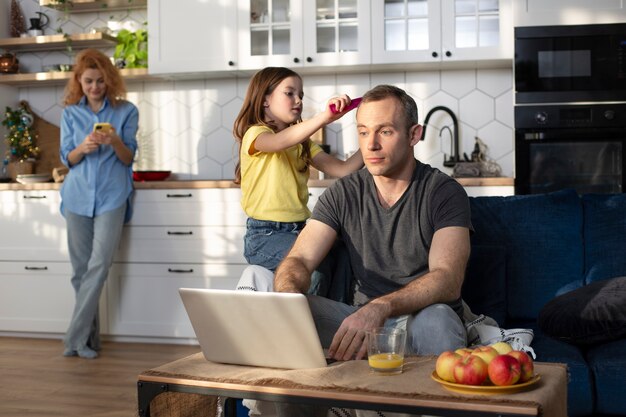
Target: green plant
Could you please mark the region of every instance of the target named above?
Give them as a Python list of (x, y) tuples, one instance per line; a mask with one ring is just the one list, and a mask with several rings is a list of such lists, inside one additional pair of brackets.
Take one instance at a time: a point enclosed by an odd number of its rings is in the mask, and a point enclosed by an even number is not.
[(121, 29), (116, 37), (118, 42), (113, 55), (117, 62), (122, 61), (120, 66), (127, 68), (147, 68), (148, 63), (147, 32), (145, 29), (139, 29), (133, 32), (125, 29)]
[(32, 130), (33, 116), (27, 103), (22, 101), (19, 108), (13, 109), (7, 106), (5, 112), (5, 117), (1, 124), (7, 127), (8, 132), (5, 136), (7, 145), (6, 161), (22, 161), (36, 157), (39, 153), (39, 148), (35, 145), (36, 133)]

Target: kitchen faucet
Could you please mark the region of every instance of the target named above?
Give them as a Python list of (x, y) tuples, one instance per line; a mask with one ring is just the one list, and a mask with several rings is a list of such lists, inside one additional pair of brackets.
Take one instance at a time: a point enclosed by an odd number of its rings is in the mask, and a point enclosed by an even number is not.
[[(460, 161), (459, 156), (459, 136), (458, 130), (459, 130), (457, 117), (452, 110), (444, 106), (436, 106), (429, 111), (425, 117), (421, 140), (424, 140), (428, 123), (432, 114), (440, 110), (445, 112), (449, 114), (452, 119), (453, 123), (454, 131), (452, 136), (451, 153), (449, 158), (447, 160), (444, 152), (444, 161), (443, 165), (447, 167), (453, 167)], [(443, 128), (442, 128), (439, 134), (440, 138)], [(446, 126), (449, 131), (450, 128)]]

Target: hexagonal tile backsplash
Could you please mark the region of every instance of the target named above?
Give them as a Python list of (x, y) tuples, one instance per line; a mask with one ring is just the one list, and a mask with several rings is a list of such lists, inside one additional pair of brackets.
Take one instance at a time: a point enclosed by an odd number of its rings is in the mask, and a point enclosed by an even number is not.
[[(213, 180), (233, 178), (237, 152), (237, 146), (232, 135), (232, 125), (241, 105), (249, 79), (243, 76), (223, 79), (211, 79), (129, 82), (127, 98), (138, 106), (140, 113), (139, 149), (135, 164), (137, 169), (173, 170), (173, 178), (189, 180)], [(432, 107), (443, 105), (454, 111), (459, 121), (460, 155), (472, 153), (476, 136), (488, 145), (488, 156), (501, 166), (503, 176), (513, 176), (514, 157), (512, 69), (469, 69), (377, 73), (303, 75), (305, 93), (303, 118), (310, 117), (322, 108), (328, 99), (336, 94), (345, 93), (352, 97), (360, 96), (371, 87), (383, 83), (393, 84), (406, 90), (417, 101), (420, 121)], [(20, 1), (25, 17), (41, 10), (50, 15), (51, 25), (62, 25), (66, 32), (87, 32), (93, 28), (110, 25), (113, 20), (140, 25), (145, 21), (145, 11), (102, 12), (64, 16), (47, 8), (40, 8), (36, 0)], [(452, 172), (450, 168), (443, 167), (444, 156), (451, 153), (452, 120), (445, 112), (437, 112), (431, 118), (425, 139), (414, 148), (417, 158), (448, 173)], [(52, 123), (59, 125), (62, 107), (63, 86), (19, 88), (19, 99), (27, 100), (37, 114)], [(331, 152), (344, 159), (358, 148), (354, 111), (325, 129), (326, 142), (331, 145)], [(23, 54), (20, 60), (24, 71), (40, 71), (47, 64), (71, 62), (71, 58), (63, 53)]]

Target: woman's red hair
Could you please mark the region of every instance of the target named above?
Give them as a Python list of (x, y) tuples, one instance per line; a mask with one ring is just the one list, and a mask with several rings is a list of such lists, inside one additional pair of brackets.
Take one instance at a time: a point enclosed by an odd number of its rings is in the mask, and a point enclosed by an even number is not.
[(124, 81), (118, 70), (106, 55), (100, 51), (95, 49), (85, 49), (76, 55), (73, 71), (73, 76), (68, 82), (65, 89), (64, 102), (65, 105), (73, 105), (78, 103), (84, 94), (79, 79), (87, 69), (96, 69), (100, 71), (105, 82), (106, 86), (106, 96), (112, 106), (115, 106), (119, 100), (124, 98), (126, 94), (126, 89)]

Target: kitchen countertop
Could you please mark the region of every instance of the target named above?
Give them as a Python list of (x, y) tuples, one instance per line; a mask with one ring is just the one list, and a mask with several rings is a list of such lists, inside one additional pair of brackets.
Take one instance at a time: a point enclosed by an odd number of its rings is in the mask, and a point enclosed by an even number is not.
[[(166, 180), (164, 181), (157, 181), (135, 182), (134, 185), (136, 189), (192, 189), (215, 188), (239, 188), (239, 185), (233, 183), (232, 180), (198, 180), (190, 181)], [(474, 178), (455, 178), (463, 186), (514, 186), (514, 179), (510, 177), (476, 177)], [(14, 182), (8, 183), (0, 183), (0, 191), (7, 190), (60, 190), (61, 183), (48, 182), (44, 183), (22, 184)], [(310, 180), (308, 183), (309, 187), (327, 187), (335, 181), (334, 179), (327, 179), (325, 180)]]

